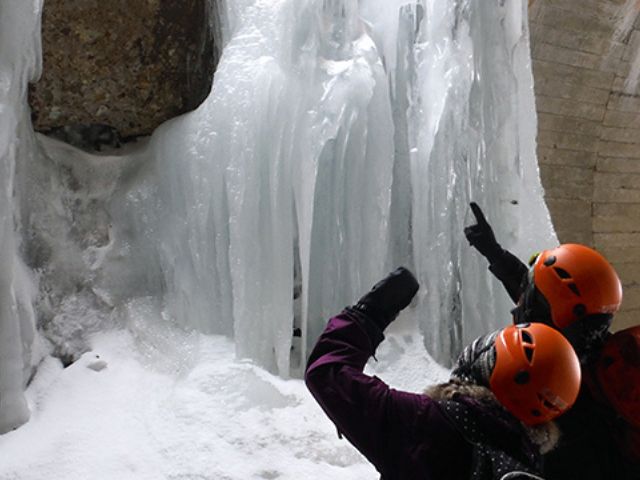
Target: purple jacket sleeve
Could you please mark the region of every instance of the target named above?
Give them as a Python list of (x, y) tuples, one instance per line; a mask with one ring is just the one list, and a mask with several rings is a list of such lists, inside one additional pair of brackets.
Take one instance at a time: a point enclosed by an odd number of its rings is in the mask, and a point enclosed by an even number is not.
[(455, 474), (456, 467), (443, 463), (443, 458), (450, 458), (451, 448), (464, 448), (463, 440), (452, 425), (447, 422), (436, 402), (426, 396), (392, 389), (379, 379), (363, 374), (363, 368), (379, 342), (369, 338), (361, 320), (352, 313), (344, 312), (330, 320), (310, 356), (305, 378), (309, 390), (341, 433), (383, 474), (383, 478), (458, 478)]

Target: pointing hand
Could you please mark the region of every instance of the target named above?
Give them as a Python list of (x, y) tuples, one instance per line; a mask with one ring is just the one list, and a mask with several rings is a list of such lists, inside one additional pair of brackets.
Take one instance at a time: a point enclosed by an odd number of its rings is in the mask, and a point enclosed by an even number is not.
[(471, 202), (470, 205), (472, 212), (476, 220), (476, 224), (468, 226), (464, 228), (464, 233), (470, 245), (475, 248), (492, 263), (503, 251), (501, 247), (496, 240), (493, 230), (487, 221), (480, 207), (475, 202)]

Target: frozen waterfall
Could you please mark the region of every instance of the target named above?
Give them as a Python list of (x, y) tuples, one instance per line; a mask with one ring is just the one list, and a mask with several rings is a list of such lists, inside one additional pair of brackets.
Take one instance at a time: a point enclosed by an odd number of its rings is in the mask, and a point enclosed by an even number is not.
[(197, 110), (162, 124), (148, 141), (104, 155), (89, 155), (61, 142), (32, 133), (25, 91), (38, 72), (40, 0), (6, 0), (0, 4), (0, 264), (0, 433), (21, 424), (29, 417), (21, 392), (41, 357), (51, 354), (71, 361), (89, 348), (91, 332), (122, 327), (140, 331), (164, 324), (234, 337), (237, 354), (285, 377), (300, 374), (308, 345), (315, 340), (328, 317), (358, 298), (387, 271), (402, 263), (415, 271), (423, 288), (406, 317), (410, 329), (422, 336), (428, 353), (445, 365), (464, 343), (509, 321), (510, 302), (480, 256), (468, 246), (461, 229), (473, 220), (467, 205), (473, 199), (485, 209), (503, 245), (523, 257), (557, 242), (543, 201), (535, 154), (536, 125), (525, 0), (239, 0), (216, 2), (222, 15), (223, 53), (209, 97)]

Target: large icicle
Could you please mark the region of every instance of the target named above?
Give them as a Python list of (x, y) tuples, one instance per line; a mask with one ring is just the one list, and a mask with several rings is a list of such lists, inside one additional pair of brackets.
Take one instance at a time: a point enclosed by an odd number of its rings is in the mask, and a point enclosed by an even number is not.
[(40, 50), (39, 33), (41, 0), (10, 0), (0, 3), (0, 433), (4, 433), (26, 422), (30, 415), (23, 392), (32, 364), (31, 355), (35, 332), (35, 322), (31, 306), (33, 286), (26, 268), (16, 254), (20, 241), (15, 231), (16, 200), (14, 196), (15, 167), (21, 150), (24, 154), (24, 143), (32, 135), (26, 102), (27, 82), (36, 78), (40, 72)]
[(486, 331), (509, 322), (510, 303), (496, 282), (488, 279), (483, 258), (467, 246), (462, 233), (463, 226), (474, 221), (468, 209), (469, 200), (477, 201), (487, 212), (498, 237), (504, 246), (522, 255), (531, 247), (539, 249), (549, 246), (556, 241), (542, 197), (535, 157), (534, 133), (535, 129), (531, 72), (528, 68), (528, 35), (526, 19), (526, 3), (518, 0), (497, 3), (460, 0), (446, 2), (424, 1), (425, 13), (415, 48), (416, 64), (413, 104), (409, 113), (412, 145), (413, 227), (414, 256), (420, 281), (425, 287), (418, 311), (428, 350), (439, 360), (446, 363), (459, 351), (462, 345)]
[(305, 92), (296, 131), (296, 162), (294, 166), (294, 184), (298, 219), (303, 286), (304, 335), (308, 341), (314, 342), (328, 317), (350, 303), (372, 285), (383, 272), (386, 256), (393, 157), (393, 127), (388, 89), (381, 59), (358, 14), (356, 2), (341, 0), (310, 2), (300, 25), (298, 73), (301, 91)]
[(289, 359), (293, 326), (293, 203), (291, 181), (291, 137), (290, 110), (295, 101), (288, 89), (287, 62), (291, 44), (287, 42), (287, 30), (278, 27), (288, 24), (283, 17), (288, 12), (277, 6), (250, 6), (242, 12), (242, 23), (226, 48), (227, 61), (218, 72), (219, 89), (215, 87), (213, 93), (217, 116), (220, 112), (229, 126), (224, 136), (220, 137), (214, 156), (221, 155), (226, 165), (227, 197), (229, 212), (230, 246), (229, 251), (233, 297), (234, 333), (239, 356), (254, 358), (267, 367), (284, 375), (289, 374)]

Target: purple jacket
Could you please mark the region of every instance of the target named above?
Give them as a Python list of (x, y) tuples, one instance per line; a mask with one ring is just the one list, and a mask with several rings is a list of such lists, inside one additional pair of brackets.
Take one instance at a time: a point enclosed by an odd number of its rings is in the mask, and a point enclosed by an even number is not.
[[(309, 390), (338, 429), (376, 468), (385, 480), (454, 480), (474, 478), (501, 478), (505, 466), (497, 463), (507, 458), (511, 466), (536, 465), (537, 453), (533, 455), (529, 440), (524, 438), (519, 423), (506, 413), (502, 415), (469, 397), (462, 397), (455, 401), (440, 402), (425, 395), (394, 390), (379, 379), (363, 373), (364, 366), (383, 338), (381, 334), (372, 336), (366, 321), (347, 311), (331, 319), (312, 352), (308, 362), (305, 378)], [(481, 433), (480, 441), (473, 440), (477, 430)], [(507, 478), (531, 478), (516, 476)]]

